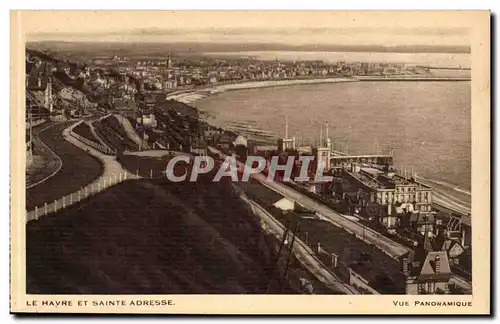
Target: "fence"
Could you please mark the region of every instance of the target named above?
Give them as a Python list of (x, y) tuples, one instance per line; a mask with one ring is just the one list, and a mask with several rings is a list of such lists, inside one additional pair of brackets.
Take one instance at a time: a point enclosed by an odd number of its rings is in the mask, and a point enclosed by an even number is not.
[(43, 205), (35, 207), (33, 210), (27, 212), (26, 218), (27, 222), (38, 219), (61, 210), (99, 193), (108, 188), (127, 180), (137, 179), (138, 176), (132, 178), (128, 172), (124, 172), (107, 177), (101, 177), (97, 180), (80, 189), (75, 192), (66, 195), (53, 201), (44, 203)]
[(73, 131), (73, 127), (74, 128), (84, 121), (80, 121), (82, 122), (77, 123), (72, 127), (70, 131), (70, 135), (75, 138), (87, 145), (105, 154), (112, 155), (118, 154), (117, 153), (117, 151), (99, 143), (97, 143), (86, 138), (74, 132)]

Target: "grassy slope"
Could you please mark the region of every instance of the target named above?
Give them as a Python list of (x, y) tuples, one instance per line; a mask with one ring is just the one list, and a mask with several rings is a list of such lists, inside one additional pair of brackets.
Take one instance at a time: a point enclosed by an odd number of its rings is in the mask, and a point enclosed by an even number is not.
[(262, 232), (257, 218), (249, 213), (245, 206), (234, 196), (230, 185), (207, 182), (171, 184), (165, 182), (131, 181), (112, 188), (91, 200), (67, 209), (63, 213), (27, 224), (27, 293), (115, 293), (120, 294), (137, 293), (264, 293), (268, 282), (267, 273), (272, 266), (273, 250)]

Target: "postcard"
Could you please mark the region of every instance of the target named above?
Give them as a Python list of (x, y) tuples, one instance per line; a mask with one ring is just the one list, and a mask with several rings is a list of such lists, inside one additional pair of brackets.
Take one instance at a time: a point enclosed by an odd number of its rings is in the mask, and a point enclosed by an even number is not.
[(486, 11), (11, 11), (11, 313), (232, 314), (490, 314), (490, 13)]

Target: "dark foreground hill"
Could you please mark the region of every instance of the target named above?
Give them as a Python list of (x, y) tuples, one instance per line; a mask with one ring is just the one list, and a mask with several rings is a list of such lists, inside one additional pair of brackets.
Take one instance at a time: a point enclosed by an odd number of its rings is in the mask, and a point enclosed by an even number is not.
[(259, 221), (238, 198), (230, 184), (199, 181), (195, 183), (169, 183), (165, 180), (139, 180), (125, 182), (109, 189), (97, 196), (54, 215), (27, 224), (27, 293), (58, 294), (107, 294), (246, 293), (265, 293), (276, 254), (276, 249), (269, 237), (262, 232)]

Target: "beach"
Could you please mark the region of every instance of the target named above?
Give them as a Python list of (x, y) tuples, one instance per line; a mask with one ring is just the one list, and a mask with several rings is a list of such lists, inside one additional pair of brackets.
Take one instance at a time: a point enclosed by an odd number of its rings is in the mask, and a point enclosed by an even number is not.
[(167, 99), (174, 100), (188, 104), (202, 99), (214, 94), (220, 93), (228, 91), (251, 89), (286, 86), (299, 85), (304, 85), (347, 82), (357, 82), (357, 80), (353, 78), (316, 78), (314, 79), (304, 79), (282, 80), (251, 81), (247, 82), (223, 84), (210, 86), (201, 88), (175, 92), (167, 96)]

